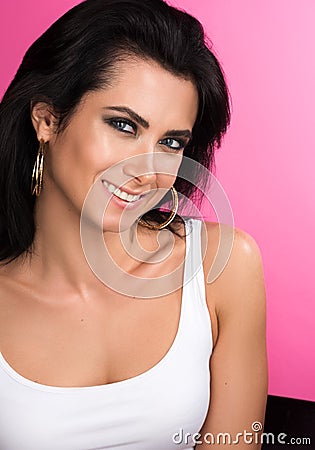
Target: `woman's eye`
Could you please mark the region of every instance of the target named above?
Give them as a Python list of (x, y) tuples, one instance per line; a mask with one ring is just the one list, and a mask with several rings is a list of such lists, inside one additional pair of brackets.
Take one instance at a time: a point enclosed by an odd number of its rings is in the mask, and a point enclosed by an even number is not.
[(160, 144), (166, 145), (168, 147), (173, 150), (177, 150), (178, 151), (184, 149), (186, 143), (183, 142), (179, 140), (172, 138), (167, 138), (161, 141), (160, 140)]
[(119, 119), (112, 119), (109, 121), (111, 125), (119, 131), (131, 134), (135, 134), (136, 132), (136, 126), (130, 122), (125, 120)]

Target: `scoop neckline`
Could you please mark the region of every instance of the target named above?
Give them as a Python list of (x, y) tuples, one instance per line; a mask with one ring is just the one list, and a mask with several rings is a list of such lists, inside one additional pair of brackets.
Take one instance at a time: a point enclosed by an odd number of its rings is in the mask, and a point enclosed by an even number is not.
[(98, 391), (114, 389), (121, 387), (128, 386), (149, 377), (162, 368), (168, 361), (178, 346), (180, 341), (183, 330), (183, 325), (186, 300), (186, 291), (185, 287), (190, 280), (187, 280), (188, 273), (187, 266), (187, 258), (189, 253), (191, 241), (191, 236), (188, 232), (187, 222), (192, 219), (184, 219), (185, 231), (185, 250), (184, 269), (180, 314), (177, 331), (174, 339), (170, 347), (166, 353), (155, 365), (143, 372), (135, 376), (122, 380), (107, 384), (86, 386), (68, 386), (68, 387), (48, 385), (36, 382), (25, 377), (17, 372), (5, 359), (1, 351), (0, 352), (0, 365), (9, 376), (19, 383), (24, 385), (32, 389), (53, 393), (66, 393)]

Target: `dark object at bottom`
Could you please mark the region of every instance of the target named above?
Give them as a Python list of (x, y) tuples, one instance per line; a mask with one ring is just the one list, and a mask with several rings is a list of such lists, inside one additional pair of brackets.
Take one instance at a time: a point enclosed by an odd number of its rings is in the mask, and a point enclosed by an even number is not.
[(272, 435), (264, 436), (263, 441), (262, 450), (283, 450), (289, 448), (301, 448), (307, 450), (315, 450), (315, 402), (275, 396), (269, 395), (267, 402), (265, 421), (264, 433), (272, 433)]

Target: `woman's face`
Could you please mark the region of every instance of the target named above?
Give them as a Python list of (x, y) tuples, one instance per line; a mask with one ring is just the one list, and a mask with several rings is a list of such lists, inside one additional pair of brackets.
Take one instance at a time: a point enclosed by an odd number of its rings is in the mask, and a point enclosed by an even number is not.
[[(64, 132), (58, 135), (53, 132), (52, 124), (48, 129), (45, 119), (34, 122), (39, 137), (50, 141), (45, 161), (44, 180), (44, 188), (38, 200), (49, 204), (50, 209), (54, 207), (54, 202), (62, 202), (65, 208), (79, 215), (89, 190), (94, 183), (107, 206), (103, 221), (103, 230), (115, 231), (123, 212), (138, 217), (153, 207), (174, 183), (184, 149), (190, 139), (198, 108), (198, 93), (193, 83), (173, 75), (154, 62), (137, 59), (131, 59), (116, 64), (117, 74), (111, 86), (103, 90), (88, 93), (83, 99)], [(111, 192), (120, 185), (120, 191)], [(115, 165), (115, 170), (108, 170)]]

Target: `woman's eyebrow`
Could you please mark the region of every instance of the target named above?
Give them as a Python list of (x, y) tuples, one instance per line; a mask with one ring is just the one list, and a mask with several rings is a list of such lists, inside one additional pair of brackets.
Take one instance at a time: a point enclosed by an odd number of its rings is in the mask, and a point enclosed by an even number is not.
[(102, 109), (106, 109), (120, 112), (128, 114), (130, 117), (144, 128), (149, 128), (149, 122), (144, 119), (134, 111), (131, 109), (127, 107), (121, 106), (109, 106)]
[(170, 137), (185, 137), (191, 139), (192, 139), (192, 133), (191, 131), (187, 129), (188, 130), (169, 130), (163, 135)]

